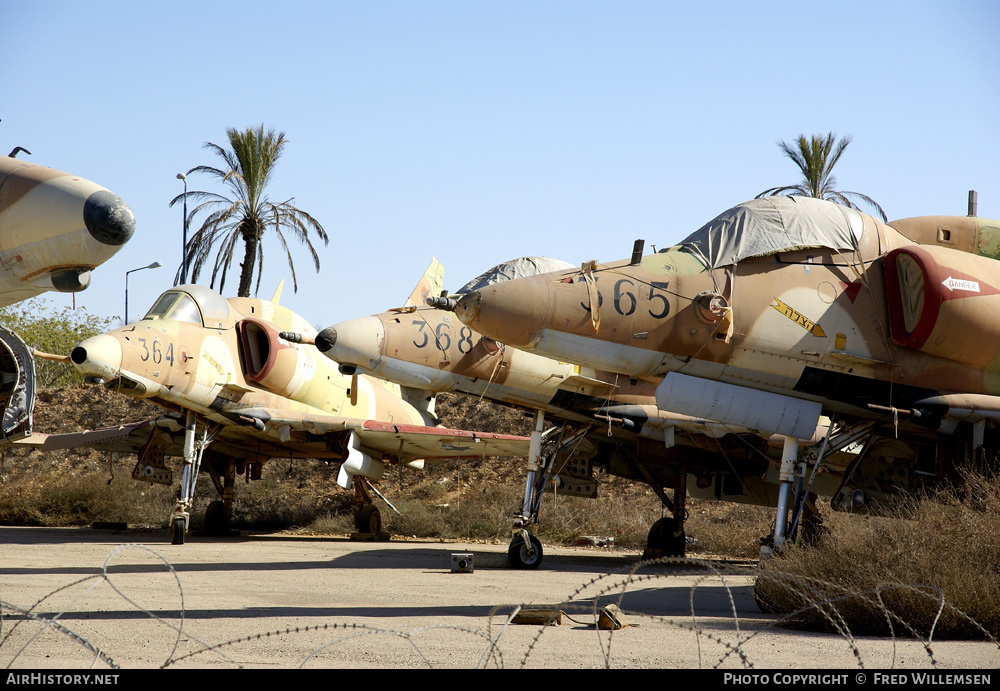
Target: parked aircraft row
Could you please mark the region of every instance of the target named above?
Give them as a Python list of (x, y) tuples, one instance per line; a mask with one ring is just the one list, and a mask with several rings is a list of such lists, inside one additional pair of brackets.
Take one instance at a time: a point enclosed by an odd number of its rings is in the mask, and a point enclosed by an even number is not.
[(320, 332), (316, 346), (344, 367), (369, 372), (418, 391), (458, 391), (536, 410), (535, 449), (540, 448), (545, 415), (561, 421), (547, 439), (555, 446), (544, 460), (532, 455), (520, 525), (537, 521), (540, 492), (554, 482), (564, 493), (595, 494), (594, 466), (651, 484), (672, 515), (651, 528), (646, 555), (684, 553), (685, 495), (774, 506), (777, 514), (771, 545), (780, 545), (814, 515), (814, 495), (830, 496), (835, 507), (859, 511), (880, 510), (904, 493), (957, 477), (963, 464), (982, 460), (1000, 414), (1000, 399), (991, 372), (997, 369), (999, 340), (969, 336), (995, 326), (993, 296), (999, 284), (1000, 222), (970, 216), (909, 218), (886, 224), (859, 212), (812, 198), (775, 197), (748, 202), (723, 213), (674, 247), (644, 256), (639, 242), (629, 260), (562, 270), (468, 287), (455, 296), (427, 300), (444, 313), (424, 309), (388, 312), (335, 325)]
[[(590, 262), (578, 268), (494, 284), (465, 294), (453, 305), (457, 320), (488, 338), (531, 353), (651, 382), (655, 410), (715, 421), (731, 431), (718, 445), (716, 465), (699, 464), (686, 450), (662, 463), (724, 499), (741, 497), (777, 506), (773, 543), (778, 546), (795, 531), (813, 492), (832, 496), (834, 506), (875, 509), (898, 495), (958, 477), (963, 466), (988, 460), (987, 448), (996, 449), (1000, 405), (998, 320), (1000, 222), (972, 217), (921, 217), (885, 223), (857, 211), (812, 198), (773, 197), (751, 201), (728, 210), (672, 248), (611, 263)], [(780, 437), (780, 456), (761, 450), (740, 460), (733, 452), (749, 432)], [(642, 411), (607, 412), (636, 426), (647, 424)], [(682, 518), (675, 513), (674, 533)]]
[[(162, 416), (117, 428), (21, 440), (43, 449), (85, 444), (133, 450), (139, 458), (132, 477), (146, 482), (174, 482), (166, 457), (180, 457), (181, 487), (170, 521), (175, 544), (184, 542), (199, 470), (206, 470), (220, 497), (207, 508), (206, 527), (215, 532), (227, 531), (237, 475), (255, 479), (268, 459), (320, 458), (341, 463), (338, 483), (354, 492), (358, 530), (382, 535), (377, 485), (388, 463), (419, 467), (422, 462), (511, 454), (528, 458), (525, 490), (509, 552), (515, 567), (537, 568), (543, 549), (530, 530), (538, 523), (543, 490), (596, 497), (596, 469), (650, 484), (671, 514), (651, 527), (646, 556), (684, 554), (687, 495), (776, 507), (774, 546), (794, 537), (813, 512), (815, 495), (827, 496), (840, 508), (875, 510), (901, 494), (955, 477), (963, 465), (984, 457), (1000, 417), (1000, 339), (994, 337), (1000, 282), (1000, 222), (974, 217), (914, 217), (887, 224), (860, 212), (811, 198), (771, 197), (735, 206), (665, 251), (645, 254), (639, 241), (628, 260), (575, 266), (527, 257), (496, 268), (452, 295), (442, 293), (443, 269), (435, 260), (402, 307), (315, 330), (307, 320), (280, 305), (280, 288), (272, 300), (226, 298), (201, 285), (180, 285), (166, 290), (141, 320), (84, 341), (70, 355), (78, 370), (123, 394), (150, 399), (167, 409)], [(122, 200), (90, 183), (11, 159), (0, 170), (0, 303), (48, 289), (81, 289), (94, 268), (130, 238), (135, 222)], [(445, 390), (486, 398), (534, 413), (534, 431), (526, 438), (442, 428), (434, 415), (433, 396)], [(3, 431), (9, 439), (30, 434), (31, 352), (14, 335), (4, 334), (7, 400)]]

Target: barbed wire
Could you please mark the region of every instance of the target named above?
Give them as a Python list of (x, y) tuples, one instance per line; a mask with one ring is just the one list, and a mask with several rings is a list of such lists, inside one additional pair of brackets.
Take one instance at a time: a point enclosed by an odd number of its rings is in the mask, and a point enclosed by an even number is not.
[[(748, 645), (759, 636), (791, 624), (818, 627), (833, 634), (850, 651), (850, 657), (860, 670), (865, 667), (864, 655), (841, 608), (846, 602), (859, 603), (882, 617), (892, 643), (892, 665), (895, 665), (898, 639), (904, 637), (918, 642), (931, 667), (937, 668), (940, 662), (933, 648), (936, 630), (944, 614), (967, 625), (1000, 652), (1000, 642), (981, 624), (946, 601), (940, 589), (922, 585), (895, 584), (857, 592), (817, 579), (776, 571), (769, 568), (687, 558), (666, 557), (621, 568), (587, 579), (558, 604), (545, 606), (545, 610), (559, 611), (575, 622), (570, 615), (593, 617), (583, 624), (596, 632), (595, 649), (604, 667), (613, 667), (612, 643), (630, 653), (625, 630), (602, 629), (597, 625), (602, 611), (610, 604), (641, 626), (674, 628), (692, 634), (698, 667), (720, 667), (732, 658), (745, 670), (756, 667)], [(296, 663), (299, 668), (323, 659), (319, 656), (364, 636), (387, 636), (407, 643), (421, 666), (435, 667), (433, 649), (418, 637), (428, 632), (443, 630), (467, 635), (477, 646), (467, 665), (475, 668), (504, 667), (503, 643), (518, 615), (539, 605), (498, 605), (490, 609), (483, 629), (434, 623), (407, 631), (353, 622), (335, 622), (270, 630), (214, 642), (193, 635), (187, 625), (183, 581), (168, 559), (145, 545), (127, 544), (112, 549), (102, 564), (101, 573), (74, 580), (49, 592), (26, 608), (0, 598), (0, 660), (6, 658), (6, 668), (14, 667), (32, 647), (50, 643), (42, 635), (48, 631), (59, 635), (86, 652), (90, 664), (119, 668), (114, 656), (61, 620), (87, 595), (104, 584), (139, 614), (172, 632), (173, 643), (160, 668), (165, 668), (209, 654), (218, 662), (241, 668), (245, 664), (226, 652), (242, 644), (264, 642), (274, 638), (332, 633), (332, 638), (317, 643)], [(180, 604), (177, 623), (146, 608), (120, 586), (108, 569), (117, 558), (134, 549), (152, 555), (173, 578)], [(678, 576), (695, 576), (688, 593), (688, 612), (683, 618), (623, 609), (627, 593), (653, 586), (674, 587)], [(732, 625), (729, 633), (702, 624), (694, 598), (697, 592), (708, 585), (722, 587)], [(735, 580), (743, 587), (753, 578), (754, 595), (764, 612), (775, 609), (769, 599), (781, 598), (783, 615), (764, 621), (754, 618), (756, 630), (745, 631), (733, 592)], [(904, 593), (927, 603), (935, 613), (925, 633), (887, 602), (887, 594)], [(545, 635), (558, 627), (542, 622), (524, 648), (519, 667), (527, 667)], [(38, 611), (58, 594), (86, 585), (82, 592), (53, 614)], [(720, 651), (714, 660), (707, 660), (703, 642), (717, 646)], [(39, 628), (15, 635), (28, 621), (37, 624)], [(181, 654), (181, 641), (196, 647)], [(128, 646), (128, 631), (122, 631), (122, 647)], [(502, 616), (503, 624), (496, 628), (495, 619)]]

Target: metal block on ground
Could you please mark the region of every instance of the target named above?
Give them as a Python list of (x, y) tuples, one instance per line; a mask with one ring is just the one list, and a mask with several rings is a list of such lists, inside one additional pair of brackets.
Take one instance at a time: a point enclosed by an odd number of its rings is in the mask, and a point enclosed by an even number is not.
[(451, 556), (451, 571), (454, 573), (472, 573), (474, 570), (474, 555), (471, 553), (453, 553)]

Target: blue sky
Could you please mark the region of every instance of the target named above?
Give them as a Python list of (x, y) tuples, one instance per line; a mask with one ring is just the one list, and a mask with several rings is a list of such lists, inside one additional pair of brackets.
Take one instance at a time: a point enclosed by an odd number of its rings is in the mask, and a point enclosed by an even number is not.
[[(218, 161), (202, 144), (226, 142), (225, 128), (262, 124), (285, 132), (289, 141), (269, 191), (275, 202), (290, 198), (322, 223), (332, 239), (319, 249), (322, 271), (314, 273), (304, 248), (291, 246), (300, 285), (296, 295), (287, 284), (282, 301), (318, 327), (397, 306), (435, 254), (445, 266), (446, 287), (454, 289), (490, 266), (515, 256), (546, 255), (574, 263), (626, 258), (636, 237), (662, 248), (677, 241), (722, 211), (772, 186), (798, 182), (797, 170), (775, 144), (805, 134), (833, 132), (854, 137), (836, 170), (839, 189), (868, 193), (894, 218), (936, 214), (965, 215), (968, 189), (979, 190), (979, 216), (1000, 218), (1000, 9), (996, 0), (937, 2), (768, 2), (525, 1), (187, 2), (0, 0), (0, 147), (30, 149), (28, 160), (84, 176), (118, 193), (137, 213), (137, 235), (117, 256), (94, 272), (91, 288), (76, 296), (76, 304), (102, 316), (122, 316), (125, 272), (157, 260), (165, 266), (129, 277), (130, 315), (134, 321), (172, 281), (181, 256), (182, 211), (167, 202), (184, 189), (175, 174)], [(260, 297), (269, 298), (288, 268), (280, 245), (268, 239)], [(222, 191), (207, 178), (192, 175), (188, 188)], [(227, 279), (227, 297), (238, 285), (238, 265)], [(49, 295), (52, 306), (70, 305), (71, 296)]]

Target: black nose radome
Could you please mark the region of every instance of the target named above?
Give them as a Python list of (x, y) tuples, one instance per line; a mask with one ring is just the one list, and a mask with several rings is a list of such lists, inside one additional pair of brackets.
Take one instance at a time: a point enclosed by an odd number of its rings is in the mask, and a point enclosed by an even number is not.
[(84, 363), (87, 359), (87, 351), (84, 347), (76, 346), (71, 352), (71, 359), (75, 364), (80, 365)]
[(84, 219), (86, 226), (93, 237), (103, 244), (117, 246), (123, 245), (132, 237), (135, 227), (135, 216), (131, 209), (116, 195), (106, 190), (99, 190), (88, 197), (84, 207)]
[(325, 353), (333, 348), (337, 339), (337, 330), (331, 326), (319, 332), (319, 333), (316, 337), (315, 342), (317, 349), (321, 352)]

